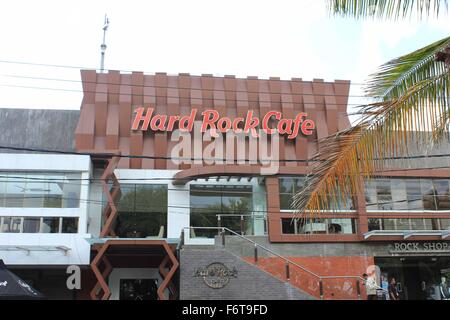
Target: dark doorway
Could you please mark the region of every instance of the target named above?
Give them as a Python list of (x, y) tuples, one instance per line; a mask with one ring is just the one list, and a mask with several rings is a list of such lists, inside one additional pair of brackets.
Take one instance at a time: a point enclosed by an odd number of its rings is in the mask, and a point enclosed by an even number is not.
[(120, 279), (120, 291), (119, 300), (157, 300), (157, 279)]
[(376, 265), (380, 267), (381, 274), (386, 275), (390, 282), (392, 278), (396, 279), (398, 291), (402, 300), (430, 300), (441, 299), (438, 293), (441, 280), (444, 276), (449, 282), (450, 276), (447, 270), (450, 266), (450, 257), (390, 257), (388, 258), (375, 258)]

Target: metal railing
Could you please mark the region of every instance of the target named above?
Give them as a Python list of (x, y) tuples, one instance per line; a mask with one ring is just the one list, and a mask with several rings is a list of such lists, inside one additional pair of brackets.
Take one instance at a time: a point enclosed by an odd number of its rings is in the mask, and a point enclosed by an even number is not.
[[(324, 281), (333, 279), (337, 280), (342, 279), (353, 279), (356, 287), (356, 294), (358, 299), (361, 299), (361, 282), (365, 282), (364, 278), (357, 276), (322, 276), (289, 259), (274, 251), (226, 227), (185, 227), (182, 232), (181, 239), (182, 237), (181, 243), (184, 244), (185, 234), (187, 229), (189, 236), (192, 230), (218, 230), (218, 235), (221, 239), (221, 245), (225, 247), (226, 243), (226, 232), (243, 240), (253, 245), (253, 261), (256, 265), (260, 259), (258, 249), (260, 249), (271, 255), (275, 256), (283, 261), (285, 266), (284, 275), (284, 280), (303, 290), (306, 290), (296, 283), (292, 283), (292, 275), (296, 270), (294, 269), (300, 270), (317, 281), (320, 300), (324, 298)], [(245, 261), (250, 262), (245, 259), (241, 257)]]
[[(263, 227), (264, 229), (261, 235), (265, 235), (267, 231), (267, 219), (265, 215), (245, 214), (216, 214), (217, 220), (217, 227), (220, 228), (224, 227), (231, 230), (231, 228), (226, 226), (226, 224), (231, 224), (231, 222), (237, 223), (236, 220), (232, 221), (233, 218), (239, 218), (239, 230), (241, 235), (248, 234), (249, 229), (251, 235), (257, 235), (255, 229), (255, 221), (259, 220), (263, 222)], [(252, 226), (248, 229), (248, 223)]]

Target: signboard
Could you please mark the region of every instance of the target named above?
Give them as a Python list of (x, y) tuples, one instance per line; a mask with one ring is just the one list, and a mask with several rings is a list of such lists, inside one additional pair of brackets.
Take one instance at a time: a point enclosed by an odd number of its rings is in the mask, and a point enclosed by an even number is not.
[(222, 263), (218, 262), (210, 263), (207, 267), (202, 267), (197, 269), (194, 274), (194, 277), (201, 277), (206, 285), (214, 289), (218, 289), (222, 288), (228, 284), (231, 277), (237, 278), (237, 272), (236, 268), (230, 269)]
[[(295, 139), (300, 133), (305, 136), (311, 136), (316, 127), (314, 121), (307, 118), (308, 114), (303, 112), (297, 114), (294, 119), (284, 118), (282, 112), (278, 111), (268, 111), (262, 118), (254, 117), (254, 110), (248, 110), (245, 117), (237, 117), (233, 119), (226, 117), (221, 117), (217, 110), (210, 109), (202, 112), (201, 129), (203, 133), (210, 129), (214, 133), (212, 136), (217, 136), (216, 132), (225, 133), (231, 130), (235, 133), (251, 133), (254, 138), (259, 136), (257, 130), (262, 129), (267, 135), (272, 135), (277, 133), (281, 135), (287, 135), (288, 139)], [(154, 114), (154, 108), (139, 107), (135, 110), (135, 114), (132, 123), (132, 130), (139, 130), (144, 131), (151, 130), (157, 132), (170, 132), (176, 129), (185, 132), (191, 132), (198, 112), (196, 108), (191, 109), (191, 114), (186, 116), (172, 115), (164, 115)]]
[(396, 242), (398, 243), (391, 244), (389, 252), (393, 254), (439, 254), (446, 253), (450, 254), (450, 244), (447, 242)]

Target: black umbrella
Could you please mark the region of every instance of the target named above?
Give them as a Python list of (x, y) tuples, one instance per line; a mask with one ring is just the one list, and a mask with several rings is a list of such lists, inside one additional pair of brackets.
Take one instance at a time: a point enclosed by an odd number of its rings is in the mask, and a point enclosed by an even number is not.
[(6, 267), (2, 260), (0, 258), (0, 300), (5, 299), (21, 300), (26, 299), (46, 299), (46, 297), (10, 271)]

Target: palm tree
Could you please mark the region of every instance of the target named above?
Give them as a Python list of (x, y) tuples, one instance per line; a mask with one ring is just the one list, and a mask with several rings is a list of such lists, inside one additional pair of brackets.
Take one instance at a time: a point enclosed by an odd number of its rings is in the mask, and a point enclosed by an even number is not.
[[(390, 61), (380, 67), (375, 74), (371, 75), (365, 86), (365, 94), (375, 102), (360, 107), (357, 113), (361, 118), (353, 127), (330, 136), (320, 141), (320, 151), (314, 158), (316, 162), (306, 180), (306, 187), (294, 197), (293, 206), (299, 216), (308, 211), (311, 217), (318, 216), (320, 208), (330, 207), (330, 202), (337, 199), (346, 199), (348, 194), (356, 194), (362, 186), (361, 176), (368, 179), (386, 166), (387, 161), (380, 160), (408, 154), (408, 145), (423, 142), (439, 143), (448, 131), (450, 112), (449, 97), (450, 63), (450, 37), (446, 37), (425, 47)], [(429, 16), (440, 16), (444, 11), (448, 12), (448, 0), (328, 0), (329, 10), (334, 15), (358, 18), (396, 19), (414, 16), (420, 19)], [(419, 140), (414, 131), (430, 132), (432, 135), (421, 135)]]

